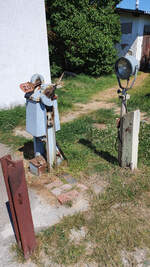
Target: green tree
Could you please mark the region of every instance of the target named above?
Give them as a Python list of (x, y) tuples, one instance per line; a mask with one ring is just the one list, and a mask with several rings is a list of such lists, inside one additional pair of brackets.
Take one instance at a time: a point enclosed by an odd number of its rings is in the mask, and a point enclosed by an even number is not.
[(98, 0), (89, 2), (89, 0), (47, 0), (47, 16), (48, 26), (49, 46), (50, 58), (52, 74), (55, 75), (59, 74), (62, 70), (66, 70), (80, 73), (84, 73), (96, 76), (109, 73), (113, 70), (113, 65), (116, 58), (116, 52), (115, 45), (120, 39), (120, 28), (119, 17), (115, 12), (115, 8), (119, 1), (107, 0)]

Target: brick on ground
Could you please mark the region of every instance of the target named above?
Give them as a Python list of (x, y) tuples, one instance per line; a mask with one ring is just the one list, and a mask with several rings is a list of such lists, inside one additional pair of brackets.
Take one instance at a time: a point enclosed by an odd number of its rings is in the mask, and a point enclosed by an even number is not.
[(62, 181), (58, 179), (58, 180), (55, 181), (51, 183), (46, 185), (46, 188), (49, 190), (51, 190), (57, 187), (59, 187), (63, 185), (63, 182)]
[(63, 184), (60, 188), (61, 190), (66, 191), (73, 189), (71, 188), (73, 187), (69, 184)]
[(66, 181), (67, 183), (72, 184), (76, 184), (77, 183), (77, 179), (73, 177), (69, 174), (68, 175), (67, 173), (63, 175), (63, 177)]
[(86, 186), (82, 184), (78, 184), (76, 185), (77, 189), (78, 189), (83, 192), (84, 191), (86, 191), (88, 189), (87, 186)]
[(55, 189), (51, 190), (51, 193), (57, 197), (58, 196), (63, 193), (63, 190), (62, 189), (58, 187), (59, 188), (53, 188)]
[(64, 204), (68, 202), (69, 201), (73, 201), (79, 196), (79, 192), (75, 191), (77, 190), (73, 190), (62, 194), (57, 197), (58, 201), (62, 204)]

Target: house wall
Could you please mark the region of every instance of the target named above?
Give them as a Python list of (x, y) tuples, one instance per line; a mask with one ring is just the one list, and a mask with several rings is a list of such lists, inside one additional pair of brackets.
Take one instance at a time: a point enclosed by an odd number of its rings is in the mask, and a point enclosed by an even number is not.
[(138, 35), (137, 40), (138, 44), (138, 48), (137, 51), (136, 56), (138, 60), (141, 60), (142, 54), (143, 43), (143, 39), (144, 25), (150, 25), (150, 17), (147, 17), (141, 16), (139, 20)]
[(46, 82), (50, 82), (51, 80), (50, 74), (49, 57), (48, 51), (47, 32), (46, 24), (45, 7), (44, 0), (7, 0), (3, 1), (0, 1), (0, 108), (9, 108), (16, 105), (25, 104), (24, 93), (20, 90), (19, 85), (24, 82), (29, 81), (32, 75), (36, 73), (42, 74), (45, 78)]
[[(123, 23), (128, 23), (132, 22), (132, 33), (128, 34), (122, 34), (121, 40), (120, 44), (117, 45), (118, 54), (119, 58), (120, 56), (124, 56), (128, 53), (129, 53), (136, 57), (140, 63), (142, 52), (143, 37), (144, 25), (150, 25), (150, 17), (141, 15), (138, 17), (133, 16), (131, 15), (121, 14), (120, 17), (120, 22)], [(122, 49), (121, 45), (123, 45), (126, 44), (128, 45), (123, 49)]]
[[(130, 15), (121, 15), (120, 19), (120, 23), (132, 23), (132, 33), (127, 34), (123, 34), (122, 33), (121, 42), (117, 47), (118, 51), (118, 55), (121, 56), (125, 56), (128, 52), (137, 58), (137, 52), (138, 38), (137, 40), (138, 34), (139, 19), (138, 17), (134, 17)], [(126, 47), (122, 48), (122, 45), (127, 45)]]

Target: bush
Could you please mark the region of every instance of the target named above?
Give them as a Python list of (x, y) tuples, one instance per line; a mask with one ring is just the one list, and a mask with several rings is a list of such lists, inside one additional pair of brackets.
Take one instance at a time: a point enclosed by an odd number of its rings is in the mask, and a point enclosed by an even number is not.
[(115, 4), (113, 0), (105, 1), (107, 0), (99, 1), (100, 5), (95, 5), (94, 0), (92, 5), (89, 4), (89, 0), (47, 0), (47, 17), (48, 27), (49, 45), (50, 59), (52, 68), (51, 70), (54, 75), (58, 74), (63, 70), (67, 70), (79, 73), (83, 73), (97, 76), (103, 74), (107, 74), (112, 72), (114, 63), (116, 59), (116, 52), (115, 45), (120, 39), (120, 26), (118, 14), (115, 14)]

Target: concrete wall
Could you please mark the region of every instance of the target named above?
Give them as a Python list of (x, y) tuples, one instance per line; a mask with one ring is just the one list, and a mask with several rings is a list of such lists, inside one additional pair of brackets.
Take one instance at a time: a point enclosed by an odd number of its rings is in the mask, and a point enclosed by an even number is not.
[(47, 33), (45, 11), (45, 7), (44, 0), (6, 0), (4, 1), (0, 1), (0, 108), (6, 108), (21, 104), (24, 104), (24, 95), (21, 91), (19, 87), (20, 83), (24, 82), (29, 81), (32, 74), (37, 73), (42, 74), (45, 78), (46, 82), (51, 82), (48, 50)]
[[(121, 23), (128, 23), (132, 22), (132, 33), (130, 34), (122, 34), (121, 40), (120, 44), (117, 45), (118, 55), (119, 56), (124, 56), (128, 53), (132, 53), (132, 55), (136, 57), (140, 63), (142, 52), (143, 37), (144, 25), (150, 25), (150, 17), (141, 15), (142, 16), (137, 17), (130, 15), (121, 15), (120, 20)], [(121, 46), (123, 44), (128, 44), (123, 50)]]

